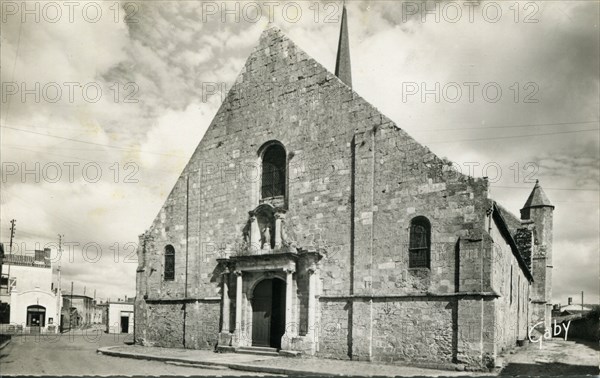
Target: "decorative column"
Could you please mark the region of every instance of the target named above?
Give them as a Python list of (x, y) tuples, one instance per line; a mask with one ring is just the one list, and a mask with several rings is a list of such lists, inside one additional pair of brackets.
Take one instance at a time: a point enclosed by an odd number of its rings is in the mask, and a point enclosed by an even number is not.
[(292, 338), (296, 336), (296, 325), (294, 324), (293, 313), (293, 306), (292, 302), (293, 292), (293, 274), (295, 273), (295, 269), (291, 268), (287, 268), (283, 270), (286, 272), (286, 300), (285, 323), (285, 333), (282, 339), (282, 349), (291, 350), (292, 348)]
[(226, 333), (230, 333), (230, 306), (229, 287), (228, 283), (229, 277), (229, 270), (227, 269), (222, 275), (222, 294), (223, 316), (223, 321), (221, 329), (221, 332)]
[(255, 212), (250, 212), (250, 247), (249, 245), (250, 254), (256, 254), (261, 248), (261, 233), (259, 227), (258, 222), (254, 213)]
[(313, 266), (307, 269), (308, 277), (308, 333), (312, 341), (316, 341), (316, 334), (317, 330), (315, 328), (316, 301), (316, 276), (315, 274), (316, 268)]
[(242, 283), (243, 285), (242, 276), (242, 271), (235, 271), (234, 273), (236, 276), (236, 303), (235, 326), (235, 332), (238, 343), (241, 338), (242, 334)]

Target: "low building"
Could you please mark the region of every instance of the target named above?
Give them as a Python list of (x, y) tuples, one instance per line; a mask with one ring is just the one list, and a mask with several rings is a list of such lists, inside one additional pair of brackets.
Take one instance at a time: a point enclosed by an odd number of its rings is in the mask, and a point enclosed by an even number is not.
[(5, 254), (4, 247), (4, 243), (0, 243), (0, 324), (8, 323), (10, 314), (9, 312), (8, 293), (8, 275), (4, 273), (3, 266), (3, 262)]
[(122, 333), (133, 334), (134, 326), (134, 302), (127, 302), (119, 301), (117, 302), (106, 302), (106, 331), (109, 333)]
[(109, 324), (108, 323), (108, 302), (102, 302), (99, 304), (97, 304), (97, 307), (101, 313), (101, 319), (100, 323), (103, 325)]
[(584, 314), (593, 310), (594, 309), (594, 305), (588, 304), (568, 304), (570, 305), (565, 305), (560, 307), (560, 313), (561, 315)]
[(5, 254), (3, 260), (3, 274), (6, 274), (8, 283), (6, 292), (2, 292), (2, 302), (9, 304), (9, 322), (16, 331), (26, 333), (56, 333), (60, 325), (60, 318), (62, 303), (61, 294), (58, 287), (60, 273), (58, 269), (53, 271), (50, 259), (51, 250), (47, 248), (43, 250), (35, 250), (33, 255), (27, 254)]
[(91, 326), (95, 309), (95, 304), (94, 299), (86, 295), (74, 294), (63, 292), (63, 297), (65, 297), (69, 303), (69, 306), (71, 310), (71, 321), (70, 328), (84, 327)]
[(105, 310), (105, 306), (101, 302), (94, 300), (92, 314), (92, 324), (103, 324), (103, 313)]

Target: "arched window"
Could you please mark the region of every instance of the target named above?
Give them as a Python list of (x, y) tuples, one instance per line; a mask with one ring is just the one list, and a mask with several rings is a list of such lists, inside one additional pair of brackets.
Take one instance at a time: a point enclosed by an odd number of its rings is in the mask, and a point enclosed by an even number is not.
[(412, 219), (410, 227), (409, 254), (409, 268), (430, 268), (430, 253), (431, 227), (429, 221), (424, 217), (420, 216)]
[(262, 198), (271, 198), (285, 195), (286, 173), (286, 153), (284, 148), (278, 144), (273, 144), (267, 148), (263, 155), (262, 162), (262, 175), (261, 194)]
[(164, 276), (164, 280), (174, 280), (175, 274), (175, 250), (173, 246), (169, 244), (169, 245), (165, 246), (165, 253)]

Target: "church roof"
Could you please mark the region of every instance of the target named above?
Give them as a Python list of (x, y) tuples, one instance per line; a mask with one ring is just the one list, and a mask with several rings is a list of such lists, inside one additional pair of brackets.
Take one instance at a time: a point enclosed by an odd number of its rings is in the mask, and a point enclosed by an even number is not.
[(549, 200), (539, 183), (537, 179), (534, 187), (523, 208), (524, 209), (534, 207), (541, 207), (546, 206), (554, 208), (554, 207)]
[(510, 247), (512, 252), (516, 259), (523, 272), (530, 282), (535, 281), (528, 266), (526, 262), (521, 254), (512, 234), (511, 233), (503, 214), (498, 205), (494, 200), (492, 203), (493, 216), (500, 232), (507, 242)]
[(501, 205), (499, 203), (495, 202), (496, 205), (511, 234), (514, 236), (518, 229), (522, 227), (522, 224), (520, 219), (507, 209)]

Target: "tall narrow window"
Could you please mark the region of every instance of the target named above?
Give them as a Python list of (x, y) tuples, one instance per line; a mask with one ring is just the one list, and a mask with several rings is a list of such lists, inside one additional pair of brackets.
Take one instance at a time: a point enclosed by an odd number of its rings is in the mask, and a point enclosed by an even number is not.
[(520, 276), (518, 276), (517, 285), (517, 302), (518, 310), (519, 312), (521, 307), (520, 296), (520, 287), (521, 289), (520, 280)]
[(278, 144), (272, 144), (264, 153), (262, 163), (262, 183), (261, 188), (262, 198), (270, 198), (285, 195), (286, 171), (286, 154), (284, 148)]
[(510, 304), (512, 304), (513, 300), (513, 267), (511, 264), (510, 275)]
[(411, 222), (410, 229), (409, 252), (409, 268), (430, 268), (430, 239), (431, 229), (429, 221), (424, 217), (415, 217)]
[(169, 244), (165, 248), (165, 255), (164, 276), (164, 280), (174, 280), (175, 274), (175, 250), (173, 246)]

